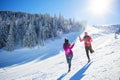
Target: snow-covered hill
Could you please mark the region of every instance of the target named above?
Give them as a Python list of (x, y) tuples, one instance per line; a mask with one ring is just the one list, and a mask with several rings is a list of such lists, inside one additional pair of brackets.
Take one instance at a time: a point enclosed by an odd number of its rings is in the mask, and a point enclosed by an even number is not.
[[(81, 33), (75, 32), (77, 33), (72, 33), (66, 34), (60, 39), (58, 39), (53, 42), (50, 40), (47, 41), (46, 47), (30, 49), (25, 48), (23, 49), (18, 49), (13, 52), (10, 53), (3, 50), (0, 50), (0, 80), (120, 80), (120, 49), (119, 51), (120, 45), (120, 35), (118, 35), (118, 39), (116, 39), (114, 38), (114, 34), (109, 32), (109, 33), (103, 32), (106, 31), (111, 31), (109, 30), (104, 30), (97, 27), (91, 27), (89, 25), (87, 29), (86, 29), (93, 38), (93, 48), (95, 49), (95, 53), (91, 54), (90, 53), (91, 61), (90, 63), (87, 63), (87, 59), (83, 44), (79, 42), (78, 35)], [(72, 68), (71, 72), (67, 73), (67, 65), (64, 52), (62, 48), (62, 45), (64, 41), (64, 37), (67, 37), (70, 41), (71, 42), (75, 42), (75, 46), (73, 49), (74, 54), (72, 62)], [(83, 34), (80, 35), (83, 36)]]

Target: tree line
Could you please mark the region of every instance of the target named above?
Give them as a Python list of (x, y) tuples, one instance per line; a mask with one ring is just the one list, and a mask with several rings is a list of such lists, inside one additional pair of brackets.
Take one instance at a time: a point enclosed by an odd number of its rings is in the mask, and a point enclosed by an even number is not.
[(51, 38), (53, 41), (56, 37), (60, 37), (62, 34), (71, 32), (75, 31), (79, 31), (85, 28), (85, 24), (82, 22), (78, 22), (73, 19), (65, 19), (60, 13), (59, 16), (53, 15), (55, 16), (51, 16), (48, 14), (32, 14), (21, 12), (4, 11), (0, 11), (0, 48), (7, 47), (5, 48), (9, 51), (13, 51), (15, 46), (18, 45), (20, 45), (22, 47), (27, 47), (32, 48), (36, 46), (44, 46), (44, 41), (47, 39)]

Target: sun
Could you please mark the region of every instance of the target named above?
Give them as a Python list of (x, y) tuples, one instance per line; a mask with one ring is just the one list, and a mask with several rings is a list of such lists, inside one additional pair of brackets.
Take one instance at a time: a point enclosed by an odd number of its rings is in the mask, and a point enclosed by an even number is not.
[(92, 14), (97, 15), (106, 15), (104, 14), (108, 13), (110, 5), (110, 1), (112, 0), (89, 0), (89, 7), (88, 5), (89, 9), (89, 10)]

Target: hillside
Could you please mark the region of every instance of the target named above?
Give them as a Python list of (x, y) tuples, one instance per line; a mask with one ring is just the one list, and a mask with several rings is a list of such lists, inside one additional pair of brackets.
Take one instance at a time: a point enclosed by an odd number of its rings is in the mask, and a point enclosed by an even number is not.
[[(83, 34), (77, 32), (66, 34), (65, 34), (60, 38), (62, 39), (57, 39), (53, 41), (49, 40), (46, 41), (46, 47), (44, 47), (40, 49), (37, 47), (36, 47), (32, 49), (27, 48), (17, 49), (14, 51), (10, 53), (6, 51), (2, 50), (0, 52), (0, 80), (119, 80), (120, 78), (120, 52), (119, 48), (120, 44), (120, 35), (117, 35), (118, 38), (116, 40), (114, 37), (114, 33), (111, 32), (113, 31), (97, 28), (99, 27), (94, 27), (88, 26), (86, 30), (85, 31), (89, 32), (89, 33), (93, 38), (93, 48), (95, 51), (95, 53), (91, 54), (90, 53), (91, 61), (90, 63), (87, 63), (87, 59), (83, 44), (82, 42), (81, 44), (78, 38), (78, 35), (81, 34), (82, 37), (83, 35)], [(71, 42), (75, 42), (75, 47), (73, 48), (74, 56), (72, 62), (72, 68), (71, 72), (67, 73), (67, 65), (64, 52), (62, 48), (62, 45), (66, 36), (70, 41)]]

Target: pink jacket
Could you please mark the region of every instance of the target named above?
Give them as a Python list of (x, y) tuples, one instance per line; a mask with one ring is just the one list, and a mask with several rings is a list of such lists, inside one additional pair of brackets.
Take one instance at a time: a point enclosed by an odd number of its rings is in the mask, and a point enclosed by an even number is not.
[(65, 50), (65, 54), (68, 55), (72, 55), (73, 53), (71, 49), (74, 47), (74, 44), (73, 44), (69, 46), (65, 46), (67, 45), (63, 44), (63, 49)]

